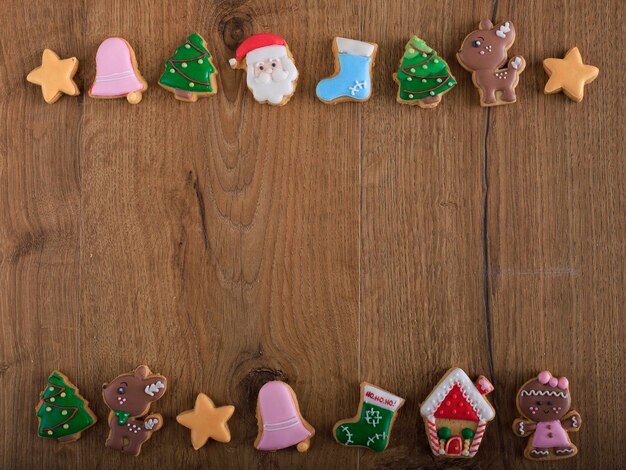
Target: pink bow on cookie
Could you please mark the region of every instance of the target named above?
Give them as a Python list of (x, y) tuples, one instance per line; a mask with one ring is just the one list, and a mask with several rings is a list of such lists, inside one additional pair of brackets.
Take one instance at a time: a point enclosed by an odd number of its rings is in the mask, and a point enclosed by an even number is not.
[(544, 385), (547, 384), (552, 387), (557, 387), (563, 390), (568, 389), (569, 383), (568, 378), (564, 377), (557, 378), (552, 376), (552, 374), (548, 371), (543, 371), (538, 374), (537, 378), (539, 382)]

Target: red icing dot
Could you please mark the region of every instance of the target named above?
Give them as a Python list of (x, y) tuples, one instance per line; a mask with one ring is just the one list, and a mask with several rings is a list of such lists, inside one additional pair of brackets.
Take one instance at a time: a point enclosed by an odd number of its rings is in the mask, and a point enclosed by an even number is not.
[(456, 400), (458, 397), (459, 396), (455, 393), (454, 393), (451, 395), (452, 399)]
[(456, 415), (457, 411), (456, 409), (452, 409), (451, 412), (453, 415)]
[(451, 402), (450, 400), (446, 400), (445, 403), (446, 406), (451, 406)]

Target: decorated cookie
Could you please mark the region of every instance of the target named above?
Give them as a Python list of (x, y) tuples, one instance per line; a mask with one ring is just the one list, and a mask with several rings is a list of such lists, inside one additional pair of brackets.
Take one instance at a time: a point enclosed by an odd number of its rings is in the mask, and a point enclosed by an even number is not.
[(391, 431), (399, 409), (405, 403), (403, 399), (364, 381), (360, 386), (361, 390), (359, 407), (356, 415), (352, 418), (338, 421), (333, 428), (333, 436), (338, 443), (348, 446), (365, 447), (378, 452), (384, 451), (388, 445)]
[(530, 437), (524, 453), (525, 457), (532, 460), (554, 460), (572, 457), (578, 453), (577, 447), (570, 440), (568, 432), (574, 432), (579, 430), (582, 422), (581, 417), (577, 411), (570, 411), (571, 401), (568, 378), (563, 377), (559, 378), (553, 377), (549, 371), (542, 371), (534, 378), (526, 382), (517, 393), (516, 404), (518, 411), (523, 417), (515, 420), (513, 424), (513, 431), (517, 436)]
[(107, 38), (100, 44), (96, 56), (96, 78), (89, 91), (89, 96), (96, 98), (102, 98), (106, 99), (126, 97), (129, 103), (136, 104), (142, 100), (142, 93), (146, 91), (148, 87), (147, 83), (139, 71), (134, 51), (128, 42), (121, 38)]
[(406, 45), (404, 54), (397, 73), (392, 76), (399, 86), (397, 100), (401, 104), (417, 105), (423, 108), (435, 108), (441, 101), (441, 96), (451, 90), (457, 83), (455, 77), (451, 74), (448, 64), (431, 48), (420, 38), (413, 36)]
[(465, 38), (461, 47), (457, 54), (457, 58), (461, 66), (472, 73), (472, 80), (479, 93), (481, 106), (485, 107), (515, 103), (517, 99), (515, 90), (519, 81), (519, 76), (527, 66), (523, 57), (516, 56), (509, 60), (507, 68), (501, 68), (507, 61), (507, 55), (515, 40), (515, 28), (512, 22), (506, 21), (494, 26), (490, 20), (486, 19), (481, 22), (478, 30), (472, 32)]
[(447, 372), (421, 405), (420, 412), (425, 424), (427, 434), (432, 452), (436, 455), (452, 458), (472, 458), (477, 452), (483, 439), (487, 423), (495, 418), (495, 411), (485, 396), (494, 390), (492, 385), (484, 376), (480, 376), (474, 383), (461, 368), (453, 368)]
[(177, 422), (191, 430), (191, 439), (194, 449), (197, 450), (204, 446), (210, 437), (218, 442), (227, 443), (231, 441), (231, 435), (227, 422), (235, 411), (235, 407), (231, 405), (216, 408), (213, 402), (207, 395), (200, 393), (196, 399), (194, 409), (179, 414), (176, 418)]
[(164, 395), (167, 383), (165, 377), (151, 373), (149, 366), (141, 365), (132, 372), (120, 375), (110, 382), (103, 385), (103, 397), (106, 404), (110, 409), (108, 421), (110, 431), (105, 446), (135, 456), (139, 455), (142, 445), (151, 437), (153, 433), (161, 428), (163, 424), (162, 415), (153, 413), (148, 415), (152, 402), (156, 401)]
[(253, 93), (254, 99), (260, 103), (268, 103), (272, 105), (279, 106), (286, 104), (295, 92), (297, 84), (298, 72), (292, 55), (285, 40), (277, 35), (264, 33), (252, 35), (242, 42), (236, 51), (236, 57), (229, 60), (232, 69), (242, 69), (246, 71), (247, 86)]
[(36, 68), (29, 73), (27, 77), (28, 82), (41, 86), (43, 96), (45, 101), (50, 104), (54, 103), (64, 94), (75, 96), (79, 95), (80, 91), (73, 78), (78, 68), (79, 62), (75, 57), (64, 59), (60, 59), (58, 55), (53, 51), (49, 49), (45, 49), (42, 56), (42, 65)]
[(316, 95), (322, 101), (328, 104), (334, 104), (347, 101), (363, 102), (370, 99), (372, 92), (372, 72), (378, 47), (377, 44), (339, 37), (335, 37), (333, 43), (333, 52), (335, 59), (335, 72), (331, 77), (321, 80), (316, 87)]
[(188, 37), (186, 43), (179, 47), (174, 54), (166, 63), (165, 70), (159, 81), (159, 85), (173, 93), (176, 99), (188, 102), (195, 102), (200, 97), (207, 97), (217, 93), (216, 69), (212, 61), (212, 57), (207, 48), (206, 42), (199, 34), (195, 33)]
[(79, 440), (82, 432), (96, 423), (97, 418), (89, 407), (89, 402), (81, 396), (78, 389), (65, 375), (58, 371), (53, 371), (48, 379), (46, 387), (40, 394), (40, 400), (35, 409), (39, 422), (38, 433), (41, 437), (55, 439), (63, 444)]
[(544, 59), (543, 64), (544, 68), (549, 77), (544, 90), (544, 94), (554, 94), (562, 91), (568, 98), (577, 102), (581, 102), (584, 96), (584, 86), (590, 83), (596, 79), (599, 73), (599, 69), (594, 66), (584, 64), (580, 52), (576, 46), (568, 51), (563, 59), (553, 58)]
[(297, 398), (292, 388), (287, 384), (281, 381), (271, 381), (262, 386), (258, 394), (257, 410), (258, 434), (254, 444), (255, 449), (266, 451), (274, 451), (283, 449), (296, 445), (299, 452), (306, 452), (310, 446), (310, 441), (316, 431), (301, 415)]

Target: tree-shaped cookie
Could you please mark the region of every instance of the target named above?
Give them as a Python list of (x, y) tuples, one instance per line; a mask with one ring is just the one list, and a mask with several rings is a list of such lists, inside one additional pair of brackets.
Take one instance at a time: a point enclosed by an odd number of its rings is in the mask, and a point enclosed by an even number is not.
[(98, 420), (89, 407), (89, 402), (80, 395), (76, 386), (71, 383), (67, 377), (58, 371), (53, 371), (49, 378), (45, 389), (41, 392), (40, 400), (36, 408), (39, 425), (38, 434), (42, 437), (56, 439), (60, 442), (65, 443), (74, 441), (80, 438), (81, 432), (93, 425)]
[(176, 50), (175, 54), (166, 62), (165, 70), (159, 81), (159, 85), (175, 94), (175, 98), (182, 101), (193, 102), (197, 101), (198, 97), (204, 97), (214, 95), (217, 91), (217, 85), (216, 78), (217, 72), (212, 62), (205, 40), (199, 34), (195, 33), (188, 37), (186, 42)]
[(452, 89), (457, 83), (450, 71), (447, 63), (431, 48), (420, 38), (413, 36), (406, 45), (404, 53), (397, 74), (394, 74), (394, 79), (399, 86), (397, 101), (402, 104), (418, 105), (423, 108), (434, 108), (440, 103), (442, 95)]

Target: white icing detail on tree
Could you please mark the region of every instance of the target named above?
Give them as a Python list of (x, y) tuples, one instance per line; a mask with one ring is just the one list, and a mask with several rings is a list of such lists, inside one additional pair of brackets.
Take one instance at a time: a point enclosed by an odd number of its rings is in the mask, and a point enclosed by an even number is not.
[(145, 393), (150, 396), (153, 397), (155, 393), (158, 393), (160, 389), (166, 388), (165, 387), (165, 386), (161, 381), (157, 381), (157, 382), (146, 386), (144, 390)]
[(359, 82), (357, 79), (354, 86), (350, 87), (349, 88), (350, 92), (353, 97), (358, 91), (366, 88), (367, 86), (367, 82), (365, 81)]
[(540, 390), (524, 390), (521, 392), (521, 396), (551, 396), (558, 397), (567, 398), (567, 393), (563, 392), (552, 391), (546, 390), (538, 391)]

